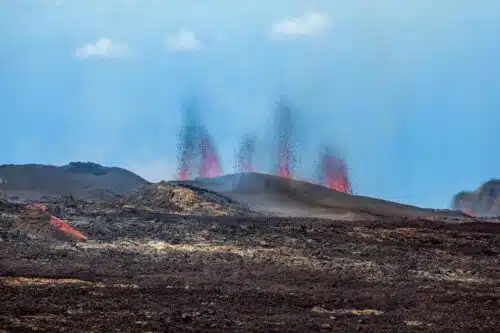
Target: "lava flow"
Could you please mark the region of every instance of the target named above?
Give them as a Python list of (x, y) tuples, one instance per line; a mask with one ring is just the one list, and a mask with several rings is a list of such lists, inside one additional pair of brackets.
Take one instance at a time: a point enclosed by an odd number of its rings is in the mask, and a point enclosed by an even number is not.
[(76, 230), (60, 219), (50, 214), (47, 208), (44, 204), (29, 204), (24, 207), (18, 227), (20, 229), (30, 232), (47, 235), (47, 236), (59, 239), (62, 238), (67, 240), (70, 239), (76, 241), (83, 241), (87, 240), (87, 236)]
[(348, 177), (348, 173), (346, 164), (341, 160), (332, 154), (328, 151), (323, 152), (321, 157), (322, 169), (322, 177), (324, 182), (327, 187), (331, 189), (339, 192), (348, 193), (352, 193), (351, 185)]
[(255, 140), (252, 136), (247, 136), (243, 138), (239, 151), (237, 155), (236, 167), (237, 171), (241, 173), (250, 172), (257, 172), (253, 164), (253, 157), (255, 146)]

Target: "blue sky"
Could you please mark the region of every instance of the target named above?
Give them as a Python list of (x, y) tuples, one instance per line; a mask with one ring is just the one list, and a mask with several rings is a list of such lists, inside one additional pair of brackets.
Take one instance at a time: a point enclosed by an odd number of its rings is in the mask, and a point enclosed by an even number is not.
[(231, 172), (236, 148), (243, 133), (259, 134), (261, 151), (267, 147), (273, 102), (281, 93), (288, 98), (296, 113), (297, 138), (300, 143), (298, 174), (306, 179), (320, 143), (332, 143), (342, 151), (351, 170), (353, 188), (357, 193), (429, 207), (447, 207), (453, 194), (464, 189), (474, 189), (482, 182), (500, 175), (500, 155), (496, 150), (500, 135), (496, 127), (500, 120), (500, 1), (430, 0), (309, 0), (239, 1), (115, 0), (1, 0), (0, 5), (0, 118), (3, 126), (0, 132), (0, 163), (44, 163), (60, 165), (79, 159), (126, 167), (153, 181), (173, 178), (175, 174), (177, 137), (182, 119), (181, 107), (183, 100), (193, 95), (203, 102), (200, 111), (208, 129), (214, 137), (222, 157), (224, 169)]

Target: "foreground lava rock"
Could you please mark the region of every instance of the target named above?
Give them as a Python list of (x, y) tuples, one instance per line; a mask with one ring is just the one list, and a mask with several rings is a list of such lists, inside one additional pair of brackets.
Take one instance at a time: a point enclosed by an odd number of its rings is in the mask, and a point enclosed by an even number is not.
[[(115, 200), (86, 200), (69, 197), (26, 206), (24, 201), (0, 201), (0, 327), (8, 331), (85, 332), (355, 332), (464, 332), (495, 331), (500, 325), (500, 224), (467, 218), (332, 192), (323, 187), (256, 175), (250, 175), (252, 195), (279, 194), (276, 204), (288, 197), (294, 197), (293, 206), (302, 203), (303, 212), (310, 214), (312, 195), (319, 196), (325, 210), (334, 212), (347, 207), (372, 210), (368, 219), (335, 220), (333, 213), (329, 219), (259, 215), (224, 194), (188, 184), (163, 182), (149, 185), (133, 194)], [(89, 238), (86, 242), (55, 242), (60, 235), (64, 240)], [(424, 217), (401, 215), (408, 212), (423, 213)], [(214, 186), (228, 183), (212, 178)], [(50, 235), (58, 237), (30, 237), (30, 235)], [(242, 186), (233, 189), (241, 194)], [(331, 200), (324, 197), (332, 193)]]
[[(27, 238), (11, 229), (10, 216), (22, 213), (22, 207), (8, 204), (0, 215), (0, 327), (6, 331), (77, 332), (367, 332), (493, 332), (500, 327), (500, 224), (482, 222), (454, 224), (428, 220), (385, 218), (374, 221), (337, 221), (306, 218), (290, 218), (247, 216), (202, 216), (121, 209), (116, 203), (78, 202), (61, 203), (61, 217), (90, 238), (88, 242), (66, 243)], [(26, 212), (30, 220), (48, 221), (47, 210), (39, 209)]]

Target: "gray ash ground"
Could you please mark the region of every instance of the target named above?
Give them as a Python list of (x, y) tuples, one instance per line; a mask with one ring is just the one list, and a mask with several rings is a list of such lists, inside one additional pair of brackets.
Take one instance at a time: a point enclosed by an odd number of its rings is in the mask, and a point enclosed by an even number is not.
[(138, 208), (124, 203), (91, 203), (80, 200), (47, 204), (74, 227), (90, 237), (86, 243), (64, 243), (36, 237), (12, 230), (12, 218), (18, 213), (19, 205), (3, 203), (0, 224), (0, 328), (7, 332), (33, 331), (44, 332), (495, 332), (500, 326), (500, 224), (482, 223), (451, 224), (419, 219), (388, 218), (370, 222), (358, 221), (351, 222), (301, 218), (277, 218), (258, 216), (207, 216), (168, 213), (159, 210)]

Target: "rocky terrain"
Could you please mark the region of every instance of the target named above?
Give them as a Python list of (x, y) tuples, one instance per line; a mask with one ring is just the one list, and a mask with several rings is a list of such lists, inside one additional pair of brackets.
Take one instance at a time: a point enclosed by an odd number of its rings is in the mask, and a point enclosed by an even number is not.
[(129, 207), (135, 207), (143, 210), (160, 212), (196, 215), (208, 215), (221, 216), (225, 215), (240, 216), (256, 215), (248, 206), (242, 204), (237, 201), (210, 190), (195, 187), (185, 184), (180, 184), (164, 182), (150, 185), (119, 202), (126, 204)]
[(475, 191), (463, 191), (454, 196), (451, 208), (465, 211), (476, 216), (493, 217), (500, 217), (500, 180), (493, 179), (483, 184)]
[(500, 326), (500, 224), (482, 223), (449, 224), (435, 221), (394, 219), (375, 221), (337, 221), (302, 218), (273, 218), (267, 217), (197, 216), (121, 211), (102, 213), (87, 209), (74, 215), (69, 208), (63, 218), (90, 239), (83, 243), (58, 242), (11, 229), (11, 221), (3, 216), (0, 220), (0, 327), (8, 332), (31, 331), (60, 332), (311, 332), (493, 332)]
[[(105, 200), (78, 198), (68, 195), (48, 198), (41, 204), (33, 204), (26, 209), (26, 199), (0, 198), (0, 332), (390, 332), (495, 332), (500, 324), (500, 223), (466, 217), (455, 212), (426, 210), (362, 197), (343, 197), (299, 183), (253, 175), (250, 184), (213, 180), (187, 183), (169, 182), (146, 184), (139, 189)], [(281, 216), (276, 216), (255, 198), (266, 194), (281, 210)], [(54, 227), (64, 228), (63, 221), (81, 237), (54, 237)], [(324, 213), (324, 217), (305, 217), (303, 209), (312, 215)], [(299, 214), (290, 207), (301, 204)]]

